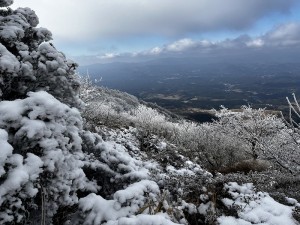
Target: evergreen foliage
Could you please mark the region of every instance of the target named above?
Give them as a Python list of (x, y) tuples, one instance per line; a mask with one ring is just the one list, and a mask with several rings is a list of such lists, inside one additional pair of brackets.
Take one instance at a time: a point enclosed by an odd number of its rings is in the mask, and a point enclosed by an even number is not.
[[(71, 106), (79, 106), (81, 103), (77, 95), (79, 84), (74, 74), (77, 64), (67, 59), (64, 54), (60, 52), (49, 42), (52, 38), (51, 32), (44, 28), (37, 28), (39, 21), (34, 11), (28, 8), (19, 8), (15, 10), (9, 9), (1, 9), (0, 14), (0, 58), (1, 62), (0, 69), (0, 98), (3, 100), (13, 100), (19, 98), (25, 98), (29, 91), (38, 91), (43, 90), (48, 92), (61, 101)], [(4, 1), (7, 6), (10, 1)]]

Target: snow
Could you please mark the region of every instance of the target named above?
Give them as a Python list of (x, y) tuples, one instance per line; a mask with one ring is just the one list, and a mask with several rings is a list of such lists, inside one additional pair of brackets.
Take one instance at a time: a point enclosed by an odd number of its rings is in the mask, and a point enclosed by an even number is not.
[[(14, 154), (6, 161), (14, 167), (11, 167), (7, 177), (0, 186), (0, 205), (7, 201), (12, 201), (11, 195), (15, 194), (21, 196), (34, 197), (38, 192), (37, 188), (31, 184), (36, 181), (43, 170), (42, 169), (43, 163), (41, 159), (37, 156), (31, 153), (28, 153), (24, 161), (24, 157), (18, 154)], [(17, 208), (22, 207), (15, 202), (11, 204), (14, 204)]]
[[(172, 174), (178, 176), (183, 176), (181, 177), (188, 176), (195, 176), (201, 174), (204, 176), (206, 176), (208, 178), (213, 176), (208, 172), (207, 171), (202, 169), (199, 165), (188, 160), (186, 161), (185, 161), (182, 168), (176, 168), (173, 166), (168, 166), (166, 167), (166, 171), (170, 174)], [(181, 156), (183, 160), (186, 157)]]
[(49, 41), (52, 39), (52, 34), (48, 29), (44, 28), (40, 28), (36, 29), (36, 34), (38, 38), (42, 40)]
[(220, 225), (251, 225), (253, 224), (242, 219), (238, 219), (233, 217), (231, 217), (222, 216), (218, 218), (218, 221)]
[(33, 67), (32, 64), (28, 63), (30, 62), (24, 62), (26, 63), (21, 63), (21, 68), (20, 68), (22, 71), (24, 76), (32, 78), (32, 80), (35, 80), (35, 78), (32, 74)]
[(3, 39), (7, 41), (10, 40), (15, 40), (20, 39), (24, 37), (24, 31), (23, 29), (16, 26), (11, 26), (9, 27), (5, 27), (0, 31), (0, 35)]
[(149, 178), (149, 171), (147, 167), (148, 162), (144, 162), (140, 160), (134, 158), (129, 155), (126, 148), (124, 146), (112, 141), (108, 141), (100, 143), (97, 146), (101, 152), (101, 160), (103, 160), (108, 166), (113, 167), (117, 164), (116, 172), (118, 172), (115, 177), (115, 179), (120, 179), (129, 178), (133, 180), (134, 179), (145, 179)]
[(181, 176), (193, 176), (195, 175), (194, 171), (191, 170), (186, 168), (176, 169), (175, 167), (171, 166), (167, 166), (166, 171), (167, 169), (168, 173), (175, 173)]
[[(31, 180), (36, 180), (42, 171), (41, 167), (42, 167), (43, 163), (40, 158), (33, 154), (29, 153), (28, 155), (27, 153), (27, 158), (24, 160), (25, 164), (23, 164), (23, 158), (20, 154), (15, 154), (11, 157), (9, 161), (11, 164), (16, 166), (8, 175), (7, 179), (1, 184), (0, 189), (0, 204), (2, 203), (5, 198), (3, 198), (7, 193), (17, 191), (21, 189), (21, 187)], [(37, 189), (33, 189), (28, 193), (31, 197), (35, 195), (37, 193)]]
[[(76, 190), (84, 190), (97, 191), (98, 187), (95, 183), (88, 181), (82, 168), (84, 166), (82, 150), (82, 141), (80, 134), (82, 127), (82, 119), (78, 110), (70, 107), (60, 102), (51, 95), (44, 91), (38, 92), (29, 92), (27, 98), (13, 101), (4, 101), (0, 102), (0, 128), (7, 130), (14, 129), (14, 134), (11, 134), (10, 138), (13, 143), (18, 143), (23, 148), (14, 150), (24, 152), (34, 149), (36, 155), (28, 153), (26, 158), (18, 154), (14, 154), (5, 161), (14, 167), (10, 169), (8, 177), (0, 186), (0, 205), (5, 201), (10, 201), (2, 196), (10, 195), (14, 195), (24, 189), (26, 196), (35, 196), (37, 192), (35, 181), (40, 178), (42, 184), (47, 177), (40, 177), (41, 172), (40, 167), (43, 166), (43, 170), (49, 174), (53, 178), (47, 181), (47, 194), (50, 200), (45, 203), (51, 209), (53, 214), (59, 205), (72, 205), (78, 202)], [(1, 154), (4, 160), (11, 152), (11, 147), (5, 142), (7, 138), (5, 132), (1, 130), (0, 135), (1, 141), (6, 146), (4, 150)]]
[[(13, 154), (13, 147), (7, 142), (8, 136), (7, 132), (0, 128), (0, 144), (1, 148), (0, 155), (0, 176), (6, 173), (8, 177), (2, 177), (3, 181), (1, 182), (0, 189), (0, 206), (4, 201), (9, 201), (10, 195), (25, 192), (22, 194), (29, 197), (33, 197), (37, 194), (37, 190), (31, 183), (37, 180), (42, 171), (43, 162), (39, 157), (31, 153), (28, 153), (25, 159), (21, 155), (17, 154)], [(5, 166), (10, 169), (4, 169), (4, 165)], [(21, 190), (24, 189), (24, 191)]]
[(212, 202), (208, 202), (206, 203), (201, 203), (199, 207), (198, 208), (198, 212), (203, 215), (207, 215), (208, 211), (213, 209), (213, 204)]
[(8, 135), (6, 131), (2, 129), (0, 129), (0, 144), (1, 148), (0, 155), (0, 176), (4, 175), (6, 172), (4, 168), (5, 163), (8, 157), (12, 154), (13, 148), (7, 141), (8, 137)]
[(297, 199), (291, 198), (286, 197), (285, 200), (286, 198), (287, 203), (291, 205), (300, 207), (300, 203), (297, 202), (299, 201), (295, 200)]
[(140, 215), (129, 217), (131, 218), (120, 218), (119, 220), (115, 221), (110, 221), (105, 224), (107, 225), (150, 225), (173, 225), (178, 224), (171, 221), (166, 214), (147, 215), (140, 214)]
[(248, 225), (252, 224), (277, 225), (297, 225), (298, 223), (293, 219), (292, 214), (293, 207), (287, 206), (279, 203), (274, 200), (268, 193), (262, 192), (255, 192), (253, 184), (249, 183), (241, 185), (239, 185), (235, 182), (231, 182), (224, 186), (228, 191), (233, 200), (226, 198), (222, 201), (228, 208), (235, 207), (238, 211), (238, 218), (222, 216), (218, 218), (218, 222), (222, 225), (237, 224), (243, 224)]
[[(132, 199), (137, 198), (145, 193), (153, 193), (157, 194), (160, 193), (158, 185), (153, 181), (147, 180), (143, 180), (141, 181), (140, 181), (131, 185), (125, 189), (123, 190), (117, 191), (114, 195), (114, 199), (115, 199), (122, 204), (128, 201), (132, 201)], [(143, 198), (139, 200), (141, 201), (144, 199)]]
[(0, 7), (6, 7), (12, 4), (13, 2), (13, 0), (0, 0)]
[(161, 151), (166, 149), (167, 145), (167, 143), (163, 141), (162, 141), (158, 143), (156, 147), (157, 147), (157, 149)]
[(191, 203), (188, 203), (183, 200), (182, 201), (182, 206), (181, 208), (183, 209), (187, 209), (190, 215), (191, 214), (197, 213), (197, 209), (195, 205)]
[(25, 8), (19, 8), (14, 11), (15, 14), (20, 14), (24, 16), (29, 24), (31, 25), (29, 26), (35, 27), (39, 24), (39, 20), (37, 16), (33, 10), (27, 7)]
[[(128, 187), (115, 193), (113, 200), (107, 200), (100, 196), (95, 194), (90, 194), (86, 197), (79, 200), (79, 207), (82, 211), (86, 213), (85, 217), (84, 224), (88, 225), (97, 224), (101, 224), (105, 221), (109, 221), (106, 224), (114, 225), (113, 224), (119, 225), (121, 224), (132, 225), (144, 224), (155, 225), (172, 225), (176, 223), (171, 222), (169, 217), (165, 214), (147, 215), (139, 214), (135, 216), (140, 210), (151, 198), (155, 198), (159, 193), (159, 189), (156, 183), (152, 181), (148, 180), (143, 180), (136, 183), (134, 183)], [(151, 193), (148, 197), (144, 195), (147, 193)]]
[(8, 73), (12, 73), (12, 74), (16, 73), (16, 70), (17, 72), (20, 65), (20, 64), (16, 57), (12, 54), (0, 43), (0, 70), (1, 74), (4, 74), (4, 72)]

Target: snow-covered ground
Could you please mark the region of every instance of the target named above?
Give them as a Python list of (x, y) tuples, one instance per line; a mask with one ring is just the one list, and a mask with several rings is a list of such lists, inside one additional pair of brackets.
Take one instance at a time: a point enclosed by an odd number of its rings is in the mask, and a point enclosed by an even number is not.
[(238, 214), (238, 218), (230, 216), (223, 216), (218, 218), (218, 222), (222, 225), (249, 225), (253, 224), (266, 225), (295, 225), (300, 224), (292, 218), (292, 214), (293, 210), (298, 203), (294, 200), (294, 206), (289, 206), (281, 204), (275, 201), (268, 193), (262, 192), (255, 192), (255, 187), (250, 183), (239, 185), (234, 182), (230, 182), (225, 187), (232, 198), (224, 198), (223, 203), (229, 208), (233, 208), (237, 209)]

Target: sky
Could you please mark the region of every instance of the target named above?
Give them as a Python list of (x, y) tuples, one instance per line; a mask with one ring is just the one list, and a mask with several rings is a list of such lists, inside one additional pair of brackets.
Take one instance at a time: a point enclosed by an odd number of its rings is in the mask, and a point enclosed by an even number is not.
[(190, 55), (219, 54), (235, 54), (239, 52), (264, 52), (288, 55), (300, 46), (300, 0), (294, 0), (84, 0), (15, 0), (11, 8), (24, 7), (29, 7), (35, 11), (40, 20), (39, 26), (47, 28), (53, 33), (53, 42), (55, 46), (69, 57), (73, 58), (83, 64), (94, 63), (101, 63), (115, 61), (131, 61), (164, 57), (182, 57)]

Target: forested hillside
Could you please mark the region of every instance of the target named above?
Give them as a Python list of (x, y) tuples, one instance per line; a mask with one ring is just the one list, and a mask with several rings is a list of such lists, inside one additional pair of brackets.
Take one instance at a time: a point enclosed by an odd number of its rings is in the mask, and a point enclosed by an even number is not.
[(0, 224), (39, 224), (134, 225), (209, 224), (232, 225), (236, 224), (297, 225), (300, 220), (300, 142), (300, 134), (299, 125), (291, 119), (300, 115), (299, 106), (296, 99), (288, 103), (292, 115), (288, 121), (268, 113), (263, 109), (253, 109), (247, 106), (242, 106), (240, 112), (232, 112), (224, 107), (215, 112), (218, 119), (210, 123), (197, 124), (175, 116), (163, 109), (147, 106), (131, 95), (119, 91), (93, 86), (88, 79), (82, 78), (76, 74), (77, 63), (68, 60), (50, 41), (53, 35), (47, 29), (37, 27), (39, 21), (34, 11), (28, 8), (11, 9), (12, 0), (0, 0)]

